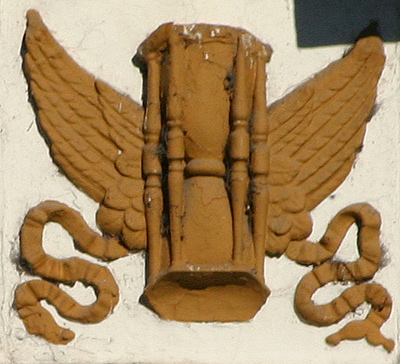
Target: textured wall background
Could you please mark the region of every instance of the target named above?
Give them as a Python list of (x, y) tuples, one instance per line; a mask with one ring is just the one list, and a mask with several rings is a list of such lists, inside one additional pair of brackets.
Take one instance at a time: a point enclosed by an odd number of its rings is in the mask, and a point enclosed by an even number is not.
[[(160, 24), (169, 21), (180, 23), (206, 22), (243, 27), (273, 47), (274, 53), (268, 68), (268, 98), (270, 104), (329, 63), (341, 57), (350, 45), (341, 45), (307, 48), (297, 48), (293, 0), (221, 0), (217, 3), (211, 0), (179, 0), (161, 1), (115, 0), (107, 2), (99, 0), (1, 0), (0, 5), (1, 55), (0, 59), (1, 177), (0, 212), (1, 216), (0, 325), (0, 363), (172, 363), (255, 363), (297, 363), (396, 363), (399, 352), (399, 342), (393, 353), (388, 354), (380, 347), (371, 347), (366, 341), (344, 342), (334, 348), (325, 344), (324, 338), (356, 317), (364, 317), (368, 312), (368, 305), (364, 305), (340, 323), (324, 329), (304, 324), (294, 312), (293, 301), (296, 284), (310, 268), (299, 266), (285, 258), (266, 260), (266, 282), (272, 293), (264, 307), (251, 322), (221, 324), (181, 323), (164, 321), (138, 303), (144, 284), (144, 259), (141, 253), (108, 264), (120, 285), (120, 302), (111, 316), (100, 324), (84, 325), (63, 320), (50, 308), (59, 322), (76, 332), (76, 339), (67, 346), (55, 346), (28, 334), (12, 306), (14, 290), (19, 283), (32, 278), (17, 269), (19, 228), (28, 209), (47, 199), (55, 199), (79, 210), (94, 229), (96, 205), (85, 195), (73, 186), (52, 162), (46, 144), (38, 132), (32, 108), (28, 101), (27, 86), (22, 70), (20, 52), (25, 26), (25, 13), (30, 8), (37, 9), (56, 38), (77, 62), (98, 77), (137, 100), (141, 99), (142, 82), (139, 70), (133, 67), (131, 60), (140, 42)], [(383, 326), (384, 334), (398, 341), (398, 327), (400, 302), (399, 165), (399, 104), (399, 51), (397, 43), (385, 43), (387, 60), (379, 87), (376, 113), (369, 124), (363, 148), (350, 175), (340, 188), (313, 212), (314, 228), (312, 239), (316, 240), (323, 234), (329, 221), (339, 210), (352, 203), (368, 201), (381, 213), (383, 222), (381, 240), (386, 252), (385, 266), (376, 274), (374, 281), (383, 284), (393, 297), (394, 307), (390, 320)], [(58, 225), (46, 228), (45, 245), (46, 251), (58, 258), (79, 256), (95, 261), (75, 251), (68, 235)], [(343, 260), (356, 259), (355, 232), (353, 228), (339, 254)], [(78, 283), (75, 288), (64, 288), (83, 303), (91, 303), (95, 294)], [(317, 302), (327, 302), (346, 286), (333, 285), (316, 294)]]

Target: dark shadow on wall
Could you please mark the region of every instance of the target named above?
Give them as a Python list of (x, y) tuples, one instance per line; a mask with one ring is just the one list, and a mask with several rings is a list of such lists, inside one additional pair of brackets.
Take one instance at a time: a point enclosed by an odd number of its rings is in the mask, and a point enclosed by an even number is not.
[(297, 37), (297, 43), (299, 47), (309, 47), (339, 44), (353, 43), (361, 31), (367, 27), (371, 22), (378, 22), (378, 31), (383, 40), (387, 42), (400, 41), (400, 0), (295, 0), (295, 14)]

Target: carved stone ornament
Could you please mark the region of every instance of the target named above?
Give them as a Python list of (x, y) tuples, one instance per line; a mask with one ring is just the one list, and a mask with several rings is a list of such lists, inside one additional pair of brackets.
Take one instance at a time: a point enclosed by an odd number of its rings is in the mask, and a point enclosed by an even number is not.
[[(28, 331), (56, 344), (66, 344), (75, 337), (73, 332), (58, 326), (51, 315), (39, 302), (46, 299), (65, 318), (83, 323), (96, 323), (106, 318), (118, 303), (118, 286), (108, 268), (78, 258), (56, 259), (45, 253), (42, 246), (43, 228), (49, 222), (57, 222), (71, 234), (78, 249), (104, 261), (111, 261), (142, 249), (147, 249), (148, 275), (143, 301), (162, 318), (181, 321), (246, 321), (251, 319), (266, 301), (270, 292), (264, 281), (265, 254), (271, 257), (285, 255), (297, 263), (314, 266), (297, 287), (294, 305), (303, 321), (319, 326), (335, 324), (365, 301), (372, 305), (366, 319), (350, 322), (337, 333), (328, 337), (327, 342), (334, 345), (345, 339), (367, 339), (372, 345), (382, 345), (390, 352), (395, 344), (381, 334), (380, 327), (391, 314), (391, 297), (381, 285), (368, 282), (378, 269), (382, 254), (379, 238), (381, 216), (367, 202), (348, 206), (338, 213), (318, 244), (307, 241), (313, 227), (309, 212), (338, 187), (350, 171), (364, 136), (366, 125), (374, 105), (377, 84), (385, 61), (381, 39), (375, 36), (361, 38), (344, 58), (332, 64), (267, 110), (265, 67), (272, 50), (246, 31), (235, 28), (202, 24), (186, 26), (169, 23), (160, 26), (140, 45), (136, 58), (144, 71), (146, 80), (145, 109), (80, 68), (53, 38), (36, 11), (30, 10), (25, 39), (24, 66), (34, 104), (37, 108), (38, 122), (49, 141), (52, 157), (72, 182), (100, 204), (96, 221), (103, 235), (91, 230), (78, 212), (56, 201), (46, 201), (28, 211), (21, 230), (21, 262), (28, 271), (43, 278), (20, 284), (15, 293), (15, 306)], [(351, 224), (358, 225), (359, 260), (351, 263), (335, 262), (333, 257)], [(92, 305), (82, 306), (57, 286), (57, 282), (72, 284), (78, 281), (93, 287), (98, 298)], [(311, 296), (328, 282), (355, 282), (331, 303), (316, 306)]]

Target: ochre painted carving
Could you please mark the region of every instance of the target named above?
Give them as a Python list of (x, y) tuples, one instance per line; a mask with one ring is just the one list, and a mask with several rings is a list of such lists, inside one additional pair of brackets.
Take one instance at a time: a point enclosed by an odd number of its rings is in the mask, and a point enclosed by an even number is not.
[[(357, 339), (366, 338), (372, 345), (383, 345), (386, 350), (391, 351), (394, 347), (394, 341), (387, 339), (380, 333), (380, 328), (390, 315), (392, 304), (391, 298), (385, 289), (378, 284), (366, 284), (365, 281), (372, 278), (378, 269), (381, 261), (382, 252), (379, 241), (379, 234), (381, 222), (377, 211), (367, 204), (356, 204), (348, 207), (339, 212), (330, 223), (326, 232), (318, 244), (304, 241), (291, 245), (286, 253), (292, 259), (300, 263), (316, 265), (313, 270), (302, 278), (297, 288), (295, 299), (295, 305), (298, 312), (305, 320), (315, 325), (324, 326), (339, 322), (348, 313), (356, 309), (361, 303), (366, 302), (371, 303), (371, 310), (366, 319), (354, 321), (348, 324), (337, 333), (328, 337), (327, 342), (336, 346), (342, 339)], [(357, 261), (349, 263), (336, 262), (332, 259), (345, 235), (348, 229), (355, 222), (358, 227), (358, 248), (360, 257)], [(327, 305), (315, 305), (312, 299), (313, 294), (321, 287), (330, 282), (343, 282), (352, 281), (357, 284), (347, 289), (337, 298)]]
[[(53, 283), (45, 280), (33, 280), (19, 286), (16, 292), (15, 303), (18, 313), (23, 320), (27, 329), (30, 333), (42, 336), (49, 341), (57, 344), (66, 343), (74, 338), (74, 333), (57, 325), (48, 311), (41, 306), (40, 300), (44, 299), (56, 307), (58, 312), (64, 317), (84, 323), (94, 323), (103, 320), (118, 302), (118, 287), (111, 273), (107, 268), (99, 266), (78, 258), (71, 258), (64, 260), (57, 260), (46, 254), (42, 247), (42, 239), (43, 229), (46, 223), (51, 221), (60, 223), (81, 245), (82, 249), (95, 256), (99, 255), (107, 257), (109, 247), (99, 244), (97, 240), (98, 236), (89, 229), (79, 214), (61, 203), (53, 201), (46, 201), (28, 213), (21, 231), (21, 258), (34, 273), (42, 277), (68, 284), (78, 281), (96, 287), (97, 300), (91, 306), (82, 306)], [(103, 249), (99, 253), (98, 249)]]
[[(391, 298), (380, 285), (364, 283), (377, 271), (381, 256), (379, 239), (380, 215), (368, 204), (353, 205), (340, 212), (333, 220), (324, 238), (317, 245), (307, 241), (313, 224), (308, 213), (341, 184), (349, 172), (364, 136), (366, 124), (374, 104), (377, 83), (384, 64), (382, 43), (378, 37), (370, 36), (359, 40), (347, 56), (331, 65), (267, 110), (265, 65), (271, 54), (271, 49), (245, 31), (225, 26), (163, 24), (140, 45), (136, 60), (146, 69), (147, 89), (145, 109), (81, 69), (55, 41), (35, 11), (29, 11), (24, 64), (32, 95), (38, 109), (39, 122), (50, 142), (53, 157), (72, 182), (100, 204), (96, 222), (105, 236), (92, 232), (77, 211), (55, 201), (45, 201), (30, 211), (23, 225), (21, 235), (21, 258), (30, 271), (44, 279), (22, 284), (16, 291), (15, 305), (28, 331), (55, 343), (64, 344), (73, 338), (73, 332), (59, 328), (49, 313), (39, 303), (44, 298), (64, 317), (86, 323), (97, 322), (106, 317), (119, 301), (117, 285), (108, 269), (76, 258), (60, 261), (45, 254), (42, 248), (42, 231), (48, 221), (58, 222), (69, 232), (81, 250), (104, 261), (116, 259), (143, 248), (148, 250), (149, 276), (143, 298), (163, 318), (185, 321), (243, 321), (251, 319), (265, 302), (269, 294), (263, 271), (265, 255), (278, 256), (285, 254), (298, 263), (314, 265), (313, 270), (302, 279), (297, 289), (295, 304), (300, 315), (313, 325), (331, 325), (365, 301), (371, 303), (371, 312), (365, 320), (350, 324), (326, 340), (333, 345), (344, 339), (366, 338), (374, 345), (382, 344), (389, 351), (394, 343), (384, 338), (379, 329), (391, 312)], [(332, 259), (348, 227), (354, 223), (359, 225), (360, 259), (353, 263), (335, 263)], [(56, 286), (55, 281), (70, 283), (80, 281), (95, 287), (97, 299), (91, 306), (81, 306)], [(352, 280), (356, 284), (328, 305), (316, 306), (312, 300), (313, 293), (327, 282)]]

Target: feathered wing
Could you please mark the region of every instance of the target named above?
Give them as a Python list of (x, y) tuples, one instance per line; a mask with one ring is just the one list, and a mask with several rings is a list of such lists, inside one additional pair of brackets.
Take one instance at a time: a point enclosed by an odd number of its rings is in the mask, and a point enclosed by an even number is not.
[(39, 123), (49, 140), (53, 157), (73, 183), (101, 205), (97, 218), (100, 227), (106, 234), (123, 236), (125, 245), (130, 248), (144, 248), (146, 241), (144, 207), (142, 198), (144, 186), (141, 175), (141, 156), (143, 144), (142, 124), (143, 120), (143, 108), (127, 97), (118, 93), (108, 85), (96, 79), (76, 64), (52, 36), (36, 11), (30, 10), (27, 15), (28, 23), (25, 39), (26, 53), (24, 57), (24, 65), (33, 98), (38, 108)]
[(268, 219), (269, 234), (266, 238), (266, 251), (271, 254), (282, 254), (290, 241), (304, 239), (310, 234), (312, 226), (308, 213), (341, 184), (350, 171), (357, 152), (362, 144), (367, 122), (374, 107), (377, 85), (385, 60), (382, 43), (379, 37), (371, 36), (359, 40), (348, 55), (329, 66), (286, 97), (270, 107), (269, 116), (270, 129), (269, 140), (271, 155), (270, 188), (270, 205)]

